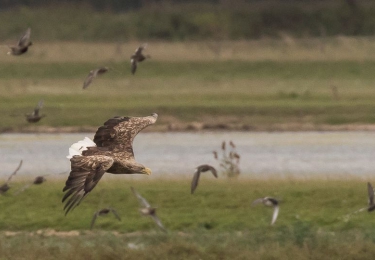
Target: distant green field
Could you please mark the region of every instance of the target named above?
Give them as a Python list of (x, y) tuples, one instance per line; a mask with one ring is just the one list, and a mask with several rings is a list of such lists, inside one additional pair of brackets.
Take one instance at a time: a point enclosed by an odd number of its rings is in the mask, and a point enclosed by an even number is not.
[[(108, 54), (104, 51), (114, 45), (106, 44), (61, 43), (60, 52), (57, 44), (45, 45), (45, 54), (40, 46), (21, 57), (7, 57), (1, 62), (0, 77), (0, 110), (3, 115), (0, 125), (0, 130), (16, 131), (45, 129), (45, 127), (72, 127), (77, 130), (98, 126), (113, 115), (142, 116), (155, 112), (159, 114), (159, 120), (153, 130), (166, 130), (170, 124), (187, 124), (198, 121), (208, 128), (218, 128), (233, 125), (238, 130), (244, 129), (265, 130), (282, 129), (291, 125), (302, 126), (309, 125), (310, 129), (318, 129), (322, 126), (359, 125), (373, 124), (375, 120), (373, 113), (375, 106), (375, 59), (370, 54), (367, 59), (362, 56), (372, 49), (371, 40), (363, 41), (349, 40), (335, 43), (342, 53), (324, 55), (315, 47), (307, 48), (302, 41), (285, 47), (283, 42), (261, 41), (254, 43), (233, 42), (234, 46), (239, 48), (247, 56), (241, 58), (237, 53), (232, 57), (226, 53), (232, 48), (227, 46), (222, 52), (223, 56), (216, 56), (207, 49), (197, 49), (198, 44), (166, 43), (172, 55), (165, 52), (161, 43), (150, 44), (147, 52), (152, 54), (152, 58), (140, 64), (136, 75), (131, 75), (129, 57), (137, 44), (133, 43), (123, 45), (121, 55), (116, 56), (112, 50)], [(40, 99), (45, 99), (45, 106), (41, 112), (48, 116), (35, 125), (29, 126), (23, 118), (25, 113), (30, 113)], [(95, 79), (88, 89), (82, 91), (82, 84), (89, 71), (99, 66), (108, 66), (112, 69), (106, 74)], [(330, 49), (334, 46), (332, 40), (325, 43)], [(347, 54), (348, 45), (354, 50), (352, 54)], [(79, 53), (86, 48), (88, 53)], [(252, 51), (256, 57), (250, 57)]]
[[(294, 256), (300, 259), (368, 259), (375, 252), (373, 245), (375, 238), (375, 219), (372, 213), (365, 212), (352, 213), (367, 205), (367, 192), (366, 181), (353, 178), (337, 180), (333, 179), (252, 179), (232, 180), (224, 179), (212, 180), (204, 175), (194, 195), (189, 193), (190, 179), (186, 178), (170, 180), (162, 179), (133, 178), (129, 176), (107, 176), (74, 211), (64, 217), (61, 200), (64, 180), (49, 180), (40, 186), (33, 186), (22, 193), (15, 195), (18, 189), (24, 185), (21, 181), (14, 182), (8, 193), (0, 198), (0, 249), (2, 253), (2, 259), (16, 259), (10, 255), (32, 259), (53, 259), (59, 257), (66, 260), (74, 254), (76, 259), (133, 259), (137, 257), (144, 259), (248, 259), (250, 254), (256, 259), (289, 259)], [(159, 230), (150, 218), (140, 216), (138, 210), (138, 202), (129, 189), (133, 185), (152, 205), (158, 207), (158, 215), (169, 232), (165, 234)], [(272, 209), (260, 205), (252, 207), (251, 203), (255, 198), (271, 196), (281, 200), (279, 217), (274, 226), (270, 226)], [(88, 231), (94, 211), (106, 207), (114, 207), (123, 219), (120, 223), (112, 215), (98, 218), (93, 231)]]

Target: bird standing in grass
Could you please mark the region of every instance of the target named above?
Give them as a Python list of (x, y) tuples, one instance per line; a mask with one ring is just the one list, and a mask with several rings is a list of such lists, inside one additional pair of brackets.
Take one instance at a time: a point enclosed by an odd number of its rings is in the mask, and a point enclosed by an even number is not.
[(31, 114), (27, 114), (25, 115), (26, 119), (29, 123), (35, 123), (41, 120), (41, 118), (45, 117), (45, 115), (40, 115), (39, 112), (42, 107), (43, 107), (44, 103), (44, 101), (42, 100), (40, 100), (37, 105), (34, 109), (34, 110)]
[(21, 167), (23, 162), (22, 160), (21, 160), (18, 166), (14, 172), (9, 176), (7, 181), (6, 182), (6, 183), (1, 186), (0, 187), (0, 194), (3, 194), (7, 192), (10, 188), (9, 183), (14, 175), (16, 175), (16, 174)]
[(105, 208), (103, 209), (102, 209), (94, 213), (93, 217), (91, 222), (90, 229), (92, 229), (98, 216), (103, 216), (109, 214), (111, 211), (120, 222), (121, 220), (121, 219), (116, 210), (112, 208)]
[(274, 209), (271, 224), (272, 225), (275, 223), (278, 216), (279, 210), (279, 202), (277, 199), (270, 197), (266, 197), (262, 198), (259, 198), (253, 201), (252, 206), (256, 205), (260, 203), (262, 203), (266, 206), (275, 208)]
[(135, 50), (135, 52), (131, 57), (131, 71), (133, 75), (134, 75), (137, 69), (137, 66), (138, 62), (142, 62), (143, 61), (147, 58), (151, 58), (150, 57), (149, 55), (144, 55), (143, 56), (142, 51), (146, 48), (147, 44), (143, 44)]
[(89, 192), (93, 190), (104, 174), (106, 172), (114, 174), (151, 174), (151, 170), (135, 160), (132, 146), (135, 136), (144, 128), (156, 122), (158, 115), (154, 113), (152, 115), (144, 117), (114, 117), (106, 121), (103, 126), (99, 127), (94, 137), (93, 141), (86, 137), (85, 139), (74, 144), (69, 149), (69, 154), (66, 158), (70, 158), (71, 166), (71, 171), (69, 176), (63, 189), (65, 193), (62, 202), (68, 199), (64, 207), (66, 214), (78, 205), (81, 201)]
[(28, 51), (29, 46), (33, 45), (32, 44), (31, 40), (30, 42), (31, 28), (28, 28), (27, 30), (22, 36), (18, 42), (17, 45), (13, 46), (8, 46), (10, 49), (10, 51), (6, 54), (11, 55), (15, 55), (17, 56), (23, 54)]
[(198, 185), (200, 176), (202, 172), (204, 172), (211, 171), (215, 178), (218, 178), (217, 172), (215, 168), (209, 165), (205, 164), (197, 167), (194, 174), (191, 184), (191, 194), (193, 194)]
[(140, 207), (140, 213), (145, 216), (150, 216), (159, 227), (165, 232), (167, 232), (167, 231), (163, 225), (160, 220), (156, 215), (156, 208), (151, 206), (146, 199), (141, 196), (132, 186), (131, 189), (133, 193), (137, 198), (142, 207), (141, 209)]
[(107, 67), (101, 67), (94, 70), (91, 70), (85, 80), (83, 85), (83, 89), (85, 89), (90, 85), (94, 78), (107, 72), (110, 69)]

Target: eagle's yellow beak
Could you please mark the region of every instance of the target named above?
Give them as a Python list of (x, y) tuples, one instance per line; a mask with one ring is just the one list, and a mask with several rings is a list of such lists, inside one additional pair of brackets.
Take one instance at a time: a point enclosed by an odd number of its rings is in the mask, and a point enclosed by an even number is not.
[(149, 175), (151, 175), (152, 171), (151, 173), (151, 169), (147, 168), (145, 168), (141, 173)]

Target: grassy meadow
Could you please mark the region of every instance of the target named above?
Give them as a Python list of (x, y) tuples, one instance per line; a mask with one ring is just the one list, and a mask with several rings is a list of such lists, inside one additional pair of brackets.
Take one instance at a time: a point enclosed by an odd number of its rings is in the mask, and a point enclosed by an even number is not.
[[(357, 129), (369, 127), (375, 122), (375, 38), (336, 38), (294, 39), (286, 36), (280, 40), (264, 39), (254, 41), (190, 42), (149, 42), (146, 51), (152, 58), (140, 64), (135, 75), (131, 76), (129, 57), (140, 42), (117, 43), (39, 42), (36, 38), (30, 52), (19, 57), (7, 56), (5, 47), (0, 62), (0, 109), (2, 116), (0, 131), (92, 131), (113, 115), (143, 116), (155, 112), (159, 114), (158, 122), (147, 131), (185, 130), (199, 122), (203, 129), (271, 130)], [(78, 208), (65, 217), (61, 201), (64, 179), (49, 180), (41, 186), (33, 186), (19, 195), (14, 194), (26, 181), (12, 182), (12, 189), (5, 195), (0, 197), (0, 259), (239, 259), (319, 259), (371, 259), (375, 251), (373, 244), (375, 240), (374, 217), (366, 212), (350, 214), (367, 205), (366, 180), (351, 177), (340, 179), (321, 178), (313, 179), (242, 179), (236, 180), (203, 178), (195, 194), (190, 196), (190, 178), (175, 180), (106, 176)], [(132, 185), (158, 209), (158, 214), (169, 232), (164, 235), (149, 218), (139, 216), (138, 203), (129, 190)], [(270, 227), (272, 209), (261, 206), (251, 207), (252, 200), (264, 196), (272, 196), (281, 199), (280, 215), (275, 225)], [(111, 215), (98, 218), (94, 230), (88, 229), (95, 210), (109, 206), (115, 208), (123, 218), (120, 223)], [(37, 124), (28, 125), (23, 117), (25, 113), (30, 113), (40, 99), (44, 99), (45, 104), (41, 112), (48, 115)], [(109, 72), (95, 79), (88, 89), (82, 90), (83, 81), (90, 70), (99, 66), (110, 66)]]
[[(208, 175), (203, 177), (194, 195), (189, 193), (190, 179), (134, 178), (127, 176), (105, 176), (88, 197), (72, 212), (64, 216), (61, 191), (64, 183), (64, 179), (49, 179), (46, 183), (39, 186), (35, 185), (17, 195), (17, 190), (24, 185), (24, 181), (15, 181), (8, 193), (0, 197), (0, 243), (1, 259), (72, 259), (118, 259), (250, 259), (287, 259), (298, 257), (298, 259), (370, 259), (374, 252), (375, 231), (373, 228), (375, 221), (373, 214), (365, 212), (352, 213), (367, 205), (367, 192), (366, 181), (352, 177), (345, 179), (278, 179), (224, 179), (212, 180)], [(138, 211), (138, 202), (130, 190), (131, 186), (135, 187), (152, 205), (158, 207), (158, 215), (167, 229), (168, 233), (161, 232), (149, 217), (141, 217)], [(264, 196), (271, 196), (281, 200), (279, 217), (274, 226), (270, 226), (272, 209), (259, 205), (252, 207), (251, 202), (255, 199)], [(98, 217), (93, 230), (89, 230), (91, 219), (95, 211), (105, 207), (114, 207), (122, 218), (121, 223), (112, 215)]]
[[(339, 37), (333, 38), (295, 39), (286, 36), (280, 40), (264, 39), (255, 41), (219, 42), (149, 42), (146, 51), (152, 58), (140, 64), (134, 77), (130, 72), (130, 56), (140, 42), (117, 43), (37, 42), (36, 38), (30, 52), (18, 57), (6, 55), (6, 47), (0, 62), (0, 110), (3, 115), (0, 127), (1, 131), (48, 131), (54, 129), (69, 131), (92, 130), (113, 115), (147, 115), (155, 112), (159, 114), (159, 121), (151, 130), (184, 130), (194, 123), (200, 123), (203, 129), (269, 130), (334, 129), (340, 127), (369, 125), (375, 122), (373, 112), (375, 108), (375, 73), (375, 38), (353, 38)], [(41, 112), (48, 116), (33, 126), (25, 122), (24, 114), (30, 113), (40, 99), (45, 99), (45, 105)], [(82, 90), (83, 82), (89, 71), (99, 66), (107, 66), (111, 69), (108, 73), (96, 78), (88, 89)]]

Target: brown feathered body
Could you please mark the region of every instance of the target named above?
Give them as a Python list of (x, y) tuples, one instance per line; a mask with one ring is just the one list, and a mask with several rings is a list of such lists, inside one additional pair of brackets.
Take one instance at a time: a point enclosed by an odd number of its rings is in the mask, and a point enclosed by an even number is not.
[(6, 183), (1, 186), (0, 187), (0, 194), (3, 194), (7, 192), (10, 188), (10, 186)]
[(41, 184), (46, 181), (46, 178), (43, 176), (38, 176), (34, 179), (33, 184), (38, 184), (36, 185)]
[(70, 198), (65, 205), (66, 213), (79, 204), (82, 199), (94, 188), (106, 171), (113, 174), (133, 174), (137, 173), (150, 175), (152, 171), (139, 163), (135, 161), (132, 145), (134, 138), (141, 130), (150, 125), (155, 123), (157, 119), (157, 113), (150, 116), (146, 117), (114, 117), (105, 122), (103, 126), (99, 127), (94, 137), (94, 144), (81, 151), (81, 155), (75, 155), (71, 157), (71, 172), (63, 191), (67, 191), (63, 198), (63, 203), (69, 196)]

